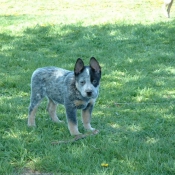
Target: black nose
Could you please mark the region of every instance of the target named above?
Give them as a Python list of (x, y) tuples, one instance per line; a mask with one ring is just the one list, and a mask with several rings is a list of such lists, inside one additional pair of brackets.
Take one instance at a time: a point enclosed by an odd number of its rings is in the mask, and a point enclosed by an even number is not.
[(86, 92), (88, 97), (90, 97), (92, 95), (92, 91), (88, 91)]

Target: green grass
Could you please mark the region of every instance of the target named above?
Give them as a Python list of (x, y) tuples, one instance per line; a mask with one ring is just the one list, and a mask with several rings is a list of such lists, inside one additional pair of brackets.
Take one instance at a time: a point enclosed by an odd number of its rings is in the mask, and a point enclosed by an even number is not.
[[(49, 0), (13, 1), (3, 0), (1, 4), (0, 17), (0, 90), (0, 174), (50, 173), (87, 174), (103, 174), (166, 175), (175, 174), (175, 104), (175, 52), (174, 48), (175, 44), (175, 13), (172, 6), (171, 19), (164, 18), (161, 9), (161, 0), (155, 2), (147, 0), (143, 2), (139, 0), (125, 1), (108, 0), (94, 1), (90, 0), (84, 1)], [(30, 80), (32, 72), (37, 68), (52, 65), (63, 68), (73, 70), (76, 59), (82, 57), (87, 65), (91, 56), (96, 57), (101, 64), (103, 73), (100, 90), (100, 94), (93, 113), (92, 126), (100, 130), (99, 135), (91, 136), (72, 144), (51, 145), (53, 140), (67, 140), (71, 138), (66, 124), (60, 125), (53, 123), (45, 110), (46, 99), (41, 105), (38, 111), (36, 121), (37, 127), (32, 129), (27, 127), (27, 117), (30, 94)], [(60, 107), (58, 111), (59, 117), (66, 122), (64, 107)], [(85, 132), (81, 124), (81, 120), (79, 116), (79, 128), (81, 132)], [(102, 167), (101, 163), (107, 163), (109, 167)]]

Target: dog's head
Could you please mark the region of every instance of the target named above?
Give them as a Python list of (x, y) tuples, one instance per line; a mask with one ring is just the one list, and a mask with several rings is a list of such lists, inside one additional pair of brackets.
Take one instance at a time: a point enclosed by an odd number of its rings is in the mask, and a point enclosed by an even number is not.
[(74, 71), (76, 83), (76, 87), (83, 97), (91, 99), (92, 98), (97, 98), (98, 94), (101, 75), (101, 68), (97, 60), (93, 57), (90, 60), (89, 66), (84, 66), (84, 61), (83, 63), (82, 59), (78, 58), (75, 65)]

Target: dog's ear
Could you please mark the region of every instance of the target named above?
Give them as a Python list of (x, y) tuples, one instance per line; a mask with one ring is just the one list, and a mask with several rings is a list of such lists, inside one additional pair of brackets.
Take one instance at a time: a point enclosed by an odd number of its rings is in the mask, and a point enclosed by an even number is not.
[(101, 68), (97, 60), (93, 57), (91, 57), (90, 62), (90, 67), (94, 70), (99, 73), (101, 72)]
[(84, 67), (84, 63), (81, 58), (78, 58), (75, 65), (74, 70), (75, 75), (77, 75), (83, 71)]

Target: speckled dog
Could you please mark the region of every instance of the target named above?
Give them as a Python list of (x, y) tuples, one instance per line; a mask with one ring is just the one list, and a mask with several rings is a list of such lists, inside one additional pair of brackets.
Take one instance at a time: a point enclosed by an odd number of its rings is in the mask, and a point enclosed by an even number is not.
[(49, 100), (47, 109), (51, 117), (54, 122), (62, 122), (57, 118), (56, 112), (57, 104), (63, 104), (65, 107), (67, 116), (68, 126), (71, 135), (79, 135), (80, 133), (78, 129), (78, 125), (76, 115), (77, 109), (82, 109), (82, 118), (83, 124), (85, 129), (89, 130), (94, 131), (95, 129), (91, 127), (90, 121), (91, 119), (91, 115), (94, 105), (99, 93), (99, 86), (101, 75), (101, 68), (97, 60), (93, 56), (90, 60), (90, 66), (84, 66), (84, 62), (79, 58), (77, 60), (74, 68), (74, 72), (59, 68), (55, 67), (49, 67), (39, 68), (36, 70), (34, 72), (31, 79), (31, 97), (29, 109), (28, 122), (28, 126), (35, 126), (35, 115), (38, 106), (41, 101), (45, 96)]

